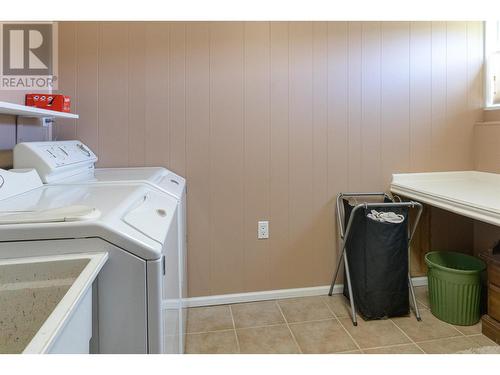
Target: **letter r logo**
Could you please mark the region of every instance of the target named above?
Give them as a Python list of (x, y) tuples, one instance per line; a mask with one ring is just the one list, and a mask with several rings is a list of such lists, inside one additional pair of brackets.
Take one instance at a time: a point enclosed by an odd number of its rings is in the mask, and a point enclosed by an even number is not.
[(40, 75), (45, 76), (52, 75), (52, 24), (3, 24), (3, 75)]

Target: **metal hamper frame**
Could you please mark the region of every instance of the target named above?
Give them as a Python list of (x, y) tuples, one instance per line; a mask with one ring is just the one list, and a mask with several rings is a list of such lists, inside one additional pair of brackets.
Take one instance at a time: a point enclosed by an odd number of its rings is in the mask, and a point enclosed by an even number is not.
[[(369, 192), (367, 193), (339, 193), (337, 197), (337, 220), (340, 237), (339, 241), (341, 253), (332, 281), (329, 292), (329, 296), (332, 296), (334, 286), (343, 259), (344, 259), (346, 278), (348, 286), (348, 291), (352, 314), (351, 318), (354, 326), (357, 326), (357, 322), (354, 297), (353, 298), (346, 246), (351, 229), (352, 224), (356, 211), (362, 208), (370, 208), (374, 209), (382, 207), (386, 208), (391, 207), (406, 207), (418, 209), (413, 228), (408, 228), (408, 259), (410, 262), (410, 244), (419, 222), (423, 209), (422, 204), (413, 201), (407, 202), (396, 202), (387, 194), (383, 192)], [(382, 197), (391, 200), (391, 203), (362, 203), (355, 206), (352, 211), (345, 231), (344, 230), (344, 219), (345, 213), (343, 209), (342, 200), (345, 197), (351, 198), (366, 197)], [(420, 313), (417, 304), (409, 266), (408, 281), (410, 292), (417, 321), (421, 321)]]

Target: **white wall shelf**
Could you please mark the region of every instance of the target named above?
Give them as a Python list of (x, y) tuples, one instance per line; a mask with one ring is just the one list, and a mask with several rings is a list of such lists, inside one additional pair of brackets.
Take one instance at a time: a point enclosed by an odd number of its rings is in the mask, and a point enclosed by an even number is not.
[(464, 216), (500, 227), (500, 175), (496, 174), (476, 171), (459, 171), (453, 172), (410, 173), (406, 174), (392, 174), (391, 192)]
[(28, 106), (16, 104), (5, 102), (0, 101), (0, 114), (18, 116), (22, 117), (37, 118), (48, 118), (46, 117), (55, 118), (78, 119), (80, 115), (69, 113), (49, 110)]

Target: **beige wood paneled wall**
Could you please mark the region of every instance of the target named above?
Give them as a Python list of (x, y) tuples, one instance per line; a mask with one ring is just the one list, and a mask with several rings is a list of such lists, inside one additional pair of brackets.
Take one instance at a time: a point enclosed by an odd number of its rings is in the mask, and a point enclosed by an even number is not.
[[(163, 165), (188, 178), (188, 221), (189, 293), (193, 296), (321, 285), (328, 284), (337, 256), (333, 212), (335, 195), (340, 191), (386, 190), (392, 173), (399, 172), (471, 169), (473, 165), (472, 126), (481, 115), (482, 87), (482, 23), (476, 22), (217, 22), (209, 23), (60, 23), (60, 88), (71, 96), (81, 120), (61, 122), (56, 130), (59, 139), (80, 138), (98, 153), (100, 166)], [(270, 220), (270, 240), (257, 240), (257, 220)]]
[[(474, 128), (474, 142), (475, 164), (475, 169), (481, 171), (493, 173), (500, 173), (500, 122), (495, 120), (495, 116), (499, 117), (500, 111), (485, 111), (484, 118), (487, 122), (477, 124)], [(495, 226), (477, 221), (474, 221), (474, 250), (476, 253), (492, 247), (500, 238), (500, 228)]]
[[(0, 155), (0, 168), (12, 168), (12, 154), (10, 150), (12, 150), (16, 143), (16, 116), (4, 115), (0, 114)], [(24, 104), (25, 95), (29, 91), (15, 90), (0, 90), (0, 101), (8, 102), (18, 104)], [(27, 123), (26, 119), (21, 119), (18, 123)]]
[(481, 171), (495, 173), (500, 173), (500, 121), (496, 122), (492, 122), (478, 123), (474, 128), (474, 149), (475, 169)]

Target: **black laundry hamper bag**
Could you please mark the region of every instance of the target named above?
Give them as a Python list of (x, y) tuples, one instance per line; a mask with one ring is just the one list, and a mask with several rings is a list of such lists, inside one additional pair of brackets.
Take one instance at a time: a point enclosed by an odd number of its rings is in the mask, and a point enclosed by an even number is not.
[[(371, 209), (367, 208), (358, 209), (355, 213), (346, 246), (346, 253), (348, 258), (351, 282), (354, 301), (358, 311), (365, 320), (382, 319), (390, 317), (409, 315), (408, 263), (408, 207), (388, 208), (379, 207), (377, 211), (391, 211), (404, 216), (403, 223), (388, 223), (378, 222), (367, 217)], [(345, 223), (346, 229), (353, 207), (347, 200), (343, 199)], [(344, 295), (348, 298), (347, 282), (344, 282)], [(392, 202), (386, 198), (386, 202)]]

